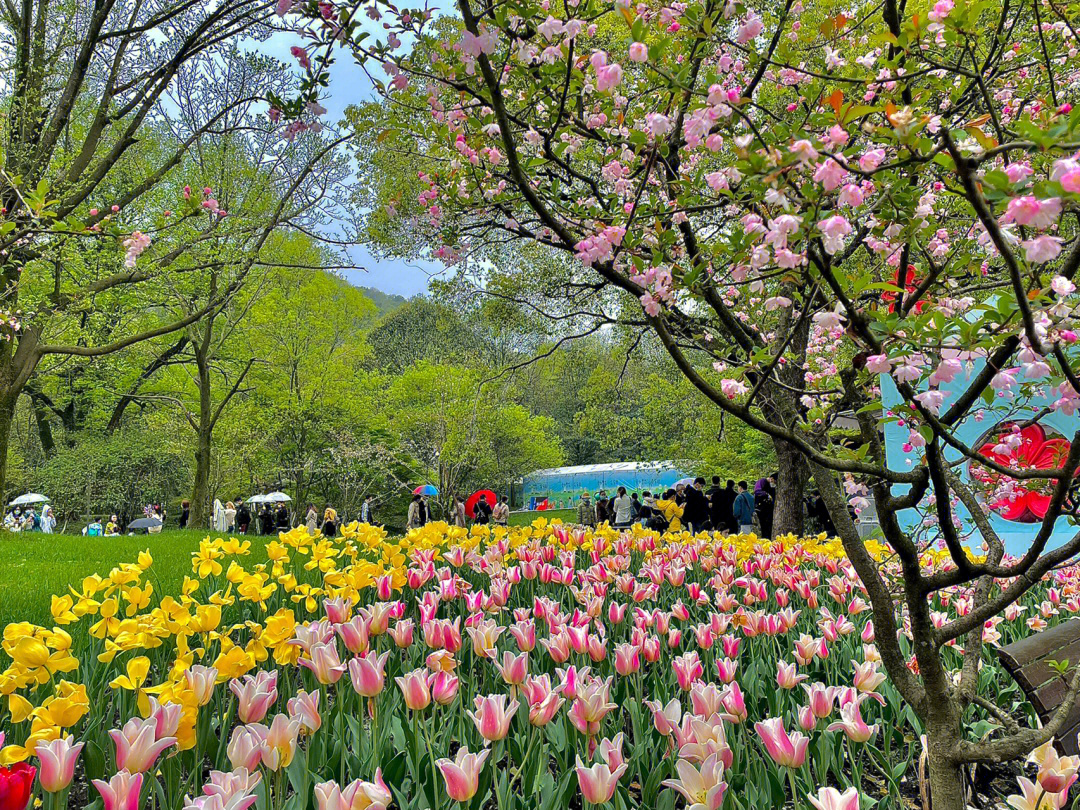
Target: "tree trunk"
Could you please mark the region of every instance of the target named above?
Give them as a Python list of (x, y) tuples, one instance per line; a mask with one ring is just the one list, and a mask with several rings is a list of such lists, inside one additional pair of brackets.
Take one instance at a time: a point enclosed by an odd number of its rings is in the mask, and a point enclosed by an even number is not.
[[(964, 810), (967, 806), (965, 799), (966, 793), (962, 766), (956, 763), (950, 754), (955, 748), (960, 736), (959, 725), (952, 723), (949, 719), (935, 720), (931, 719), (927, 726), (927, 736), (928, 750), (927, 762), (931, 807), (925, 810)], [(942, 712), (948, 716), (952, 712)]]
[(27, 389), (31, 400), (32, 408), (43, 453), (46, 458), (52, 458), (55, 454), (55, 444), (47, 406), (40, 394), (35, 391)]
[(773, 520), (773, 538), (789, 533), (800, 537), (804, 529), (803, 498), (805, 484), (808, 477), (808, 470), (805, 460), (797, 447), (782, 440), (774, 439), (773, 443), (777, 459), (777, 481)]
[(210, 382), (210, 371), (205, 356), (196, 353), (196, 363), (198, 372), (199, 406), (195, 460), (196, 464), (189, 522), (189, 526), (201, 528), (210, 526), (210, 488), (209, 484), (211, 463), (213, 421)]
[(15, 409), (15, 404), (18, 394), (6, 398), (0, 398), (0, 498), (7, 502), (6, 478), (9, 444)]

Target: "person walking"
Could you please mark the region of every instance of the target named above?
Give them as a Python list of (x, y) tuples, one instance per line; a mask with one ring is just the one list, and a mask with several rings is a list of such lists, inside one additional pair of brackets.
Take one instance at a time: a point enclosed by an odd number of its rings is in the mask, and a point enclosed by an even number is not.
[(252, 518), (251, 512), (247, 505), (242, 499), (238, 499), (237, 504), (236, 520), (238, 534), (247, 535)]
[(704, 493), (705, 478), (697, 477), (691, 486), (684, 490), (685, 501), (684, 506), (684, 519), (692, 533), (697, 533), (703, 531), (708, 520), (708, 502)]
[(235, 532), (236, 518), (236, 508), (232, 501), (225, 504), (224, 516), (225, 520), (225, 532), (230, 533)]
[(772, 485), (768, 479), (762, 479), (759, 483), (761, 489), (755, 489), (755, 509), (762, 538), (772, 539), (773, 518), (775, 503)]
[(746, 481), (740, 481), (738, 485), (738, 493), (733, 503), (733, 516), (738, 525), (740, 534), (749, 534), (753, 532), (753, 520), (755, 509), (755, 502), (754, 495), (748, 491), (748, 485)]
[(669, 488), (663, 497), (656, 500), (656, 509), (667, 522), (667, 530), (673, 532), (679, 532), (683, 529), (682, 521), (684, 514), (684, 507), (677, 501), (677, 491)]
[(614, 526), (617, 528), (628, 528), (633, 521), (635, 516), (634, 501), (627, 493), (625, 486), (619, 486), (613, 503), (614, 517)]
[(506, 495), (498, 497), (499, 498), (492, 510), (491, 518), (493, 525), (507, 527), (510, 509), (508, 505)]
[(225, 509), (220, 499), (214, 499), (212, 517), (213, 522), (212, 526), (214, 531), (221, 532), (226, 532), (225, 517)]
[(421, 511), (422, 507), (420, 495), (415, 494), (409, 504), (407, 515), (407, 520), (406, 529), (416, 529), (423, 525), (421, 521)]
[(179, 529), (184, 529), (187, 527), (190, 517), (190, 502), (186, 499), (182, 501), (179, 525)]
[(310, 504), (305, 517), (305, 526), (309, 535), (314, 535), (318, 526), (318, 515), (316, 509), (313, 504)]
[(734, 479), (728, 479), (724, 488), (718, 491), (714, 499), (714, 527), (720, 529), (726, 534), (738, 531), (738, 524), (734, 517), (733, 510), (734, 502), (737, 496)]
[(467, 528), (465, 505), (460, 495), (455, 493), (453, 497), (453, 525), (459, 528)]
[(474, 523), (478, 525), (485, 525), (490, 523), (491, 517), (493, 510), (492, 505), (489, 503), (487, 495), (482, 495), (478, 500), (474, 507)]
[(587, 491), (582, 493), (578, 508), (577, 521), (579, 525), (589, 527), (595, 527), (597, 523), (597, 512), (589, 494)]
[(324, 536), (332, 538), (336, 536), (337, 528), (337, 514), (333, 507), (327, 506), (324, 511), (322, 530)]
[(362, 505), (361, 511), (360, 522), (370, 525), (375, 525), (374, 509), (374, 498), (372, 494), (367, 494)]
[(276, 516), (276, 526), (279, 531), (286, 532), (291, 529), (288, 507), (283, 501), (278, 508)]
[(430, 519), (430, 506), (426, 496), (421, 495), (419, 508), (420, 526), (426, 525)]

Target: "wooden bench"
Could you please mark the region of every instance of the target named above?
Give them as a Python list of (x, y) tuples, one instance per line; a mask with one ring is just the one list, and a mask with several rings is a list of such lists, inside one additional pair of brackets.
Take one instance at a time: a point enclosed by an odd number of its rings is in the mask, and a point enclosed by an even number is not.
[[(1068, 691), (1068, 682), (1048, 662), (1070, 662), (1066, 676), (1072, 678), (1072, 671), (1080, 662), (1080, 618), (1071, 618), (1065, 622), (1007, 645), (998, 650), (999, 660), (1020, 686), (1035, 709), (1040, 719), (1044, 724), (1063, 702)], [(1080, 699), (1074, 705), (1062, 731), (1056, 737), (1055, 746), (1061, 754), (1074, 756), (1080, 753), (1077, 736), (1080, 731)]]

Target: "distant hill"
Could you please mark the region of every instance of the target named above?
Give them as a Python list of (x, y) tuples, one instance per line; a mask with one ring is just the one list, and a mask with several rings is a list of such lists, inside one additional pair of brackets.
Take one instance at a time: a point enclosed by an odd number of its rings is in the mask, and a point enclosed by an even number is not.
[(389, 294), (375, 288), (362, 286), (358, 288), (376, 305), (380, 315), (385, 315), (395, 310), (407, 302), (408, 299), (402, 296), (394, 294)]

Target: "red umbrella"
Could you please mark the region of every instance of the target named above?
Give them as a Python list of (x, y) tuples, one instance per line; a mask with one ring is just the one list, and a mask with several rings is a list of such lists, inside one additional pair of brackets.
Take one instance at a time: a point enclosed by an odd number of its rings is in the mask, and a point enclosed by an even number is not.
[(490, 490), (480, 490), (469, 496), (465, 503), (465, 507), (466, 515), (471, 519), (475, 519), (475, 508), (481, 498), (486, 498), (488, 505), (493, 507), (497, 502), (497, 497), (496, 493)]

